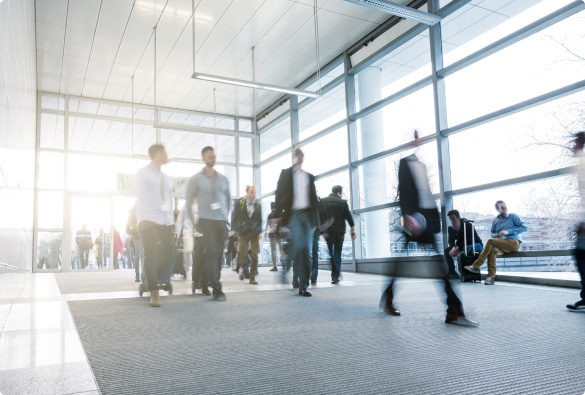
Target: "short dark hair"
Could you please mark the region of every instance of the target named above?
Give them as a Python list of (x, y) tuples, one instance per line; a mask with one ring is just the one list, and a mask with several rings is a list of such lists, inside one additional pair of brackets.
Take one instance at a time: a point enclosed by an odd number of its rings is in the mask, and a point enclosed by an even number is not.
[(504, 204), (506, 203), (502, 200), (498, 200), (495, 204), (495, 207), (497, 211), (499, 208), (499, 204)]
[(210, 146), (206, 146), (202, 149), (201, 154), (202, 158), (206, 152), (210, 151), (214, 151), (214, 148)]
[(334, 185), (336, 186), (333, 186), (332, 191), (335, 195), (336, 194), (342, 193), (343, 189), (342, 186), (338, 185)]
[(581, 145), (585, 145), (585, 131), (582, 131), (578, 132), (574, 135), (575, 139), (575, 142)]
[(154, 144), (149, 147), (148, 152), (151, 159), (154, 159), (155, 157), (158, 153), (159, 152), (165, 149), (165, 146), (161, 144)]
[(460, 213), (458, 210), (452, 210), (447, 213), (448, 218), (449, 217), (454, 216), (459, 219), (461, 218)]

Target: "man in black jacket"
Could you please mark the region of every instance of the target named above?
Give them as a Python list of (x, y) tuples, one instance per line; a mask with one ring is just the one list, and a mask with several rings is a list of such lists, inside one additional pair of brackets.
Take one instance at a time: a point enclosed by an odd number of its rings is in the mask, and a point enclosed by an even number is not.
[(247, 265), (246, 260), (248, 250), (250, 250), (251, 254), (250, 284), (256, 285), (258, 284), (255, 278), (256, 273), (258, 269), (258, 256), (260, 249), (260, 244), (259, 242), (262, 237), (262, 224), (261, 203), (256, 201), (256, 188), (253, 186), (246, 186), (246, 197), (238, 200), (234, 203), (234, 208), (232, 213), (231, 230), (230, 234), (233, 236), (237, 233), (238, 237), (238, 272), (241, 267), (240, 280), (244, 280), (244, 273)]
[[(447, 213), (452, 226), (448, 227), (448, 247), (444, 250), (444, 254), (447, 264), (449, 278), (458, 278), (459, 276), (455, 270), (454, 257), (456, 257), (462, 252), (473, 249), (473, 239), (475, 242), (475, 251), (480, 254), (483, 250), (483, 243), (477, 232), (473, 227), (471, 223), (467, 222), (462, 219), (458, 210), (452, 210)], [(464, 238), (463, 228), (465, 227), (467, 233)], [(465, 238), (467, 242), (466, 247), (464, 244)]]
[[(441, 226), (439, 213), (429, 185), (426, 167), (414, 154), (400, 160), (398, 180), (399, 181), (398, 194), (404, 225), (403, 229), (407, 242), (411, 241), (424, 244), (435, 244), (435, 235), (440, 232)], [(476, 326), (477, 323), (467, 319), (464, 314), (462, 303), (455, 293), (443, 267), (442, 268), (443, 280), (447, 297), (447, 303), (448, 307), (445, 322), (463, 326)], [(382, 297), (381, 304), (387, 314), (399, 317), (400, 313), (393, 304), (393, 295), (394, 273), (401, 270), (401, 262), (397, 262), (392, 273), (392, 278)], [(415, 145), (417, 137), (415, 132)]]
[(337, 185), (332, 188), (332, 193), (327, 197), (321, 200), (328, 214), (333, 216), (335, 222), (328, 228), (326, 240), (330, 256), (332, 272), (332, 284), (338, 284), (341, 271), (341, 259), (342, 249), (346, 231), (346, 220), (351, 228), (351, 236), (354, 240), (356, 237), (355, 226), (352, 213), (351, 212), (347, 200), (343, 199), (343, 191), (341, 185)]
[[(275, 202), (271, 202), (271, 213), (268, 215), (267, 220), (266, 233), (270, 240), (271, 256), (273, 267), (269, 271), (278, 271), (277, 265), (278, 263), (278, 258), (283, 259), (283, 252), (281, 239), (278, 236), (277, 228), (276, 223), (276, 206)], [(284, 262), (282, 262), (283, 268), (284, 270)], [(278, 249), (278, 255), (277, 252), (277, 247)]]
[(299, 295), (306, 296), (313, 295), (308, 290), (311, 265), (311, 249), (314, 229), (319, 226), (317, 195), (314, 182), (314, 176), (302, 170), (304, 155), (299, 146), (293, 150), (293, 159), (294, 165), (290, 168), (282, 170), (278, 181), (276, 193), (276, 211), (278, 216), (279, 226), (287, 226), (291, 233), (291, 252), (293, 264), (293, 288), (299, 287)]

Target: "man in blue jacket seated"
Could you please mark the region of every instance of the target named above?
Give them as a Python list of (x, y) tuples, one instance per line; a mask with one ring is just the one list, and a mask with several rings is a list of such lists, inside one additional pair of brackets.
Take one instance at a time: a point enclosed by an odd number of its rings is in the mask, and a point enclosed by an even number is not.
[(260, 240), (262, 237), (262, 219), (261, 206), (260, 202), (256, 201), (256, 188), (253, 186), (246, 186), (246, 197), (238, 200), (234, 203), (234, 207), (231, 224), (232, 226), (231, 236), (238, 234), (238, 271), (241, 267), (240, 280), (243, 280), (245, 271), (247, 265), (246, 260), (248, 249), (251, 253), (250, 284), (257, 285), (255, 278), (256, 273), (258, 269), (258, 256), (260, 249)]
[(474, 273), (479, 273), (481, 267), (487, 258), (488, 261), (488, 275), (485, 281), (485, 285), (493, 285), (496, 273), (496, 257), (501, 254), (515, 252), (520, 249), (522, 241), (520, 234), (527, 231), (528, 228), (518, 215), (513, 213), (509, 213), (505, 202), (500, 200), (495, 203), (496, 210), (500, 213), (492, 222), (491, 233), (492, 238), (487, 241), (483, 251), (478, 258), (472, 265), (466, 266), (464, 269)]
[[(448, 228), (448, 246), (444, 251), (445, 256), (449, 273), (447, 274), (451, 278), (457, 278), (459, 277), (455, 269), (454, 258), (467, 251), (473, 249), (475, 242), (475, 252), (480, 254), (483, 250), (483, 243), (476, 230), (471, 223), (462, 219), (458, 210), (450, 210), (447, 215), (451, 224)], [(464, 235), (464, 227), (466, 230), (466, 235)], [(464, 245), (465, 241), (467, 241), (467, 245)]]

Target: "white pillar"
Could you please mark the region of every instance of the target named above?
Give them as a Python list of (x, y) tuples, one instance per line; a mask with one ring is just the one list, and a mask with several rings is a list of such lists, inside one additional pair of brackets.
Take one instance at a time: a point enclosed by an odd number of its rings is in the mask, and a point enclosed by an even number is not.
[[(389, 217), (378, 212), (367, 212), (365, 216), (366, 248), (366, 258), (386, 257), (390, 256)], [(384, 160), (380, 160), (363, 165), (362, 175), (363, 173), (362, 187), (364, 195), (364, 208), (388, 203), (386, 171)], [(381, 111), (377, 111), (361, 119), (360, 126), (361, 131), (360, 136), (363, 158), (381, 151), (380, 147), (384, 147), (384, 132), (383, 115)], [(377, 67), (369, 67), (358, 73), (358, 94), (360, 105), (362, 109), (382, 99), (381, 86), (381, 69)]]

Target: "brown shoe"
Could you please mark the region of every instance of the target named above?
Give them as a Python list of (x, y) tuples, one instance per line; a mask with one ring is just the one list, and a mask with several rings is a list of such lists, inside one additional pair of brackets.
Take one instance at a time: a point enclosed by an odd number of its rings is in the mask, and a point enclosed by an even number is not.
[(252, 276), (250, 279), (250, 284), (253, 285), (258, 285), (258, 283)]
[(400, 316), (401, 314), (394, 306), (390, 304), (386, 304), (384, 307), (384, 310), (387, 314), (395, 316)]
[(151, 296), (151, 298), (150, 305), (153, 307), (161, 307), (161, 302), (159, 294), (159, 290), (154, 290), (150, 292)]

